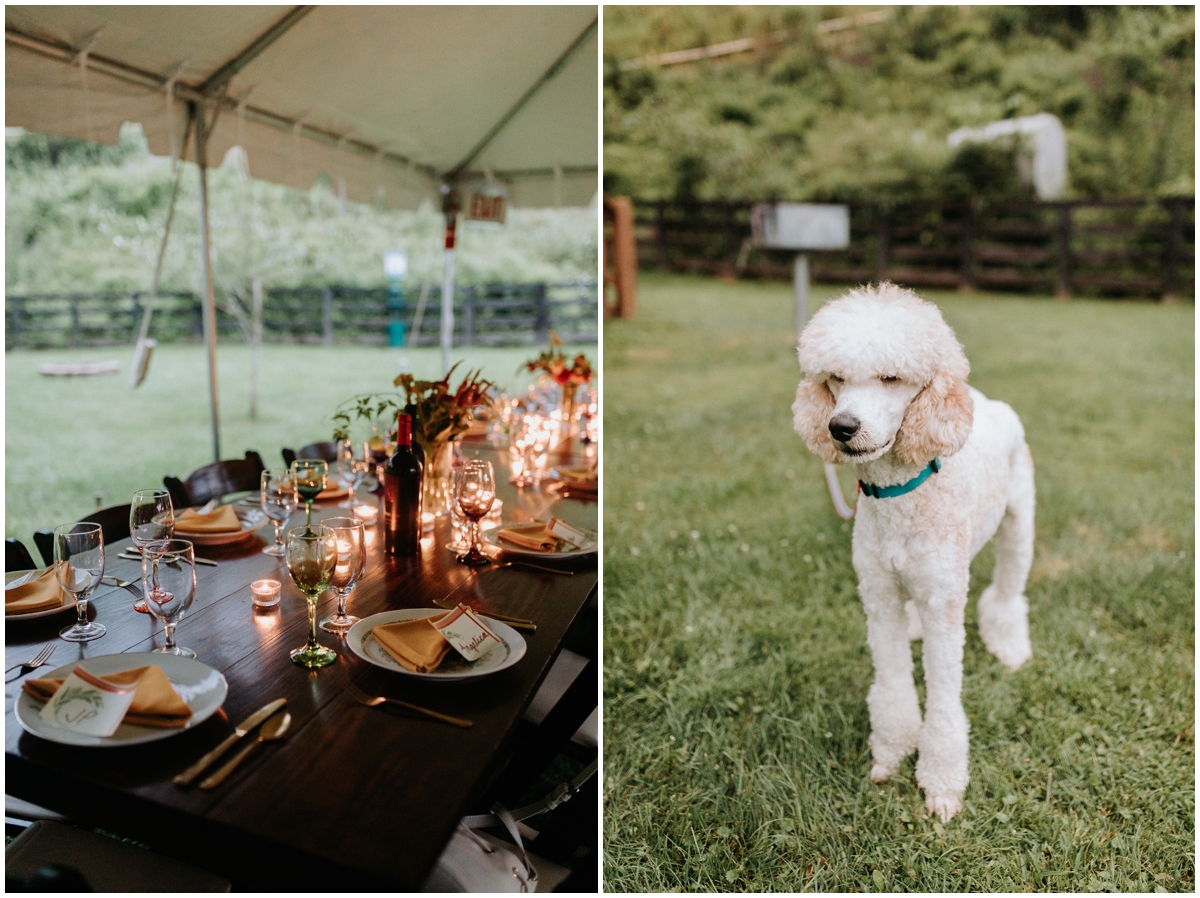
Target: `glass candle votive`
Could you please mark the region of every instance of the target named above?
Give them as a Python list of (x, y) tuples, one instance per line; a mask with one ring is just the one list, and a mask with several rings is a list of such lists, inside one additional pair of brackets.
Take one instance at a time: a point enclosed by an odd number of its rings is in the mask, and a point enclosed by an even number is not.
[(281, 585), (279, 581), (268, 579), (260, 579), (251, 584), (253, 604), (258, 607), (272, 607), (278, 604), (280, 600)]
[(361, 504), (353, 508), (354, 515), (361, 519), (368, 526), (374, 524), (378, 518), (378, 508), (374, 506), (365, 504)]

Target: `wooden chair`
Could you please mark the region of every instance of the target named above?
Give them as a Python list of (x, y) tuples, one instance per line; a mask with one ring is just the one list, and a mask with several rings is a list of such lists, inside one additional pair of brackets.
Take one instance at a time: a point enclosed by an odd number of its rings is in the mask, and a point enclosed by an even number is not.
[(31, 570), (36, 567), (28, 550), (19, 539), (9, 537), (5, 539), (6, 545), (5, 572), (12, 571)]
[[(106, 546), (130, 536), (130, 503), (101, 509), (86, 517), (80, 519), (77, 524), (93, 523), (101, 526), (103, 541)], [(47, 565), (53, 564), (53, 532), (49, 530), (38, 530), (32, 536), (38, 550)]]
[(246, 491), (257, 491), (260, 487), (261, 474), (265, 467), (257, 451), (246, 451), (245, 458), (215, 462), (194, 471), (183, 481), (174, 475), (166, 475), (162, 481), (170, 493), (173, 505), (178, 509), (202, 505), (213, 499), (218, 499), (230, 493)]
[(325, 441), (310, 444), (297, 451), (287, 448), (282, 449), (282, 455), (286, 467), (290, 468), (293, 461), (298, 458), (311, 458), (324, 460), (331, 463), (337, 462), (337, 443), (332, 441)]

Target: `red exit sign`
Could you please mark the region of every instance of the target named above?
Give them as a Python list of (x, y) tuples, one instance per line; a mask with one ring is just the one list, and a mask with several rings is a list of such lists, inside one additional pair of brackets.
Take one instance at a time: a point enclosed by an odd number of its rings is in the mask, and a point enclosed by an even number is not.
[(473, 193), (470, 198), (467, 209), (466, 216), (468, 220), (503, 224), (505, 220), (506, 206), (506, 201), (504, 196), (487, 195), (479, 193)]

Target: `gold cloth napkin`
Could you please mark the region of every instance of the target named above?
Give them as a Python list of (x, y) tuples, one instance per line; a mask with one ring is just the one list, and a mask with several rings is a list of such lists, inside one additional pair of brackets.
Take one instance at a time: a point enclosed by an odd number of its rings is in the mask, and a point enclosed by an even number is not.
[(546, 525), (540, 521), (531, 524), (513, 525), (501, 528), (497, 532), (498, 537), (502, 540), (530, 550), (546, 552), (554, 552), (559, 544), (558, 538), (546, 532)]
[[(123, 719), (126, 724), (161, 728), (181, 727), (191, 719), (192, 712), (175, 691), (161, 669), (156, 664), (105, 675), (101, 678), (115, 685), (126, 686), (137, 682), (133, 700)], [(49, 701), (64, 681), (56, 678), (28, 679), (23, 685), (23, 690), (33, 698), (43, 702)]]
[(185, 533), (201, 533), (199, 534), (237, 532), (242, 529), (241, 523), (237, 517), (232, 505), (224, 505), (219, 507), (211, 513), (202, 515), (190, 508), (184, 511), (176, 518), (175, 531)]
[(5, 614), (34, 612), (62, 606), (73, 602), (69, 593), (62, 590), (55, 575), (53, 566), (44, 573), (17, 587), (5, 590)]
[(596, 469), (580, 467), (559, 467), (558, 471), (560, 480), (567, 486), (573, 489), (583, 491), (598, 491), (598, 474)]
[(441, 619), (444, 615), (435, 615), (430, 617), (398, 622), (374, 627), (372, 634), (378, 643), (398, 662), (407, 669), (416, 672), (434, 672), (450, 650), (450, 644), (432, 625), (432, 621)]

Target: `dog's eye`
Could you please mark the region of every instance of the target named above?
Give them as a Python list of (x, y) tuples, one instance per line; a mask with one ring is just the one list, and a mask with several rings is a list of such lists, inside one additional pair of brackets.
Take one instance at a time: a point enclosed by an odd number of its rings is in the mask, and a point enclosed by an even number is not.
[(884, 383), (889, 384), (900, 383), (900, 378), (896, 376), (881, 376), (880, 380)]

